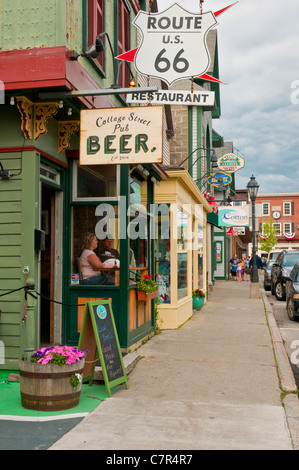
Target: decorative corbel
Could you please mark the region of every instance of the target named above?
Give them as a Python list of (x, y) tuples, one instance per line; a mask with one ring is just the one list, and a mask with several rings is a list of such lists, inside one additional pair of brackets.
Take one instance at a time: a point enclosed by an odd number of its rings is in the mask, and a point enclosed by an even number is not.
[(48, 131), (46, 126), (49, 118), (50, 118), (57, 114), (58, 108), (59, 108), (59, 104), (55, 102), (51, 102), (47, 103), (40, 103), (34, 104), (34, 139), (36, 140), (42, 135), (47, 133)]
[(80, 125), (80, 121), (60, 121), (58, 124), (58, 152), (59, 154), (70, 147), (70, 143), (69, 140), (71, 136), (72, 135), (77, 131), (79, 130)]
[(32, 139), (32, 129), (33, 107), (33, 103), (25, 97), (16, 97), (16, 100), (17, 106), (21, 115), (21, 129), (24, 135), (25, 139)]

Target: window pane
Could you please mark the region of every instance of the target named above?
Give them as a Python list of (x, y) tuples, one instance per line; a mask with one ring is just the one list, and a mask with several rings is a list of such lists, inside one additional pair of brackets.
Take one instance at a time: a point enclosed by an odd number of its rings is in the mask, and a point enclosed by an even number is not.
[(198, 287), (199, 289), (203, 289), (203, 228), (199, 223), (198, 225)]
[(159, 213), (156, 218), (157, 228), (156, 226), (157, 231), (155, 239), (155, 263), (156, 281), (159, 286), (158, 299), (163, 303), (170, 303), (171, 301), (170, 283), (171, 277), (170, 268), (171, 270), (170, 251), (170, 226), (169, 211), (165, 209), (164, 213)]
[(178, 266), (178, 300), (183, 298), (188, 295), (187, 294), (187, 252), (178, 252), (177, 256), (178, 256), (177, 262)]
[(115, 285), (115, 270), (108, 268), (113, 264), (109, 260), (107, 270), (102, 270), (93, 264), (90, 256), (95, 254), (100, 257), (101, 253), (100, 248), (103, 248), (101, 240), (96, 239), (95, 234), (101, 232), (98, 229), (99, 224), (106, 225), (105, 229), (105, 233), (111, 233), (114, 239), (107, 248), (105, 244), (106, 259), (101, 259), (102, 263), (109, 259), (114, 261), (121, 256), (113, 250), (119, 251), (119, 244), (117, 239), (118, 215), (118, 208), (112, 206), (114, 213), (109, 214), (110, 218), (108, 222), (107, 217), (107, 213), (99, 211), (99, 206), (80, 205), (73, 207), (72, 234), (72, 264), (71, 268), (72, 278), (71, 283), (76, 284), (101, 285), (105, 284), (110, 285)]
[(81, 166), (75, 164), (74, 166), (75, 194), (74, 192), (75, 199), (87, 198), (117, 197), (117, 165), (107, 165)]

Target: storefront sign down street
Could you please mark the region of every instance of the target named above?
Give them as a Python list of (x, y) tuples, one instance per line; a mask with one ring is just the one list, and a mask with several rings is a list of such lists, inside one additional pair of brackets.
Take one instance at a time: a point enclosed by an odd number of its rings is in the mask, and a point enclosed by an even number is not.
[(80, 165), (118, 164), (141, 163), (162, 163), (163, 153), (162, 149), (163, 145), (162, 133), (163, 125), (163, 110), (162, 106), (156, 106), (152, 107), (114, 108), (104, 109), (82, 110), (80, 126), (81, 131), (80, 140)]
[(245, 227), (249, 225), (249, 210), (248, 205), (244, 206), (218, 206), (218, 225), (224, 227), (234, 227), (235, 230), (238, 227)]
[(226, 154), (218, 159), (218, 167), (222, 170), (226, 172), (233, 173), (241, 169), (245, 166), (245, 160), (244, 158), (234, 154)]

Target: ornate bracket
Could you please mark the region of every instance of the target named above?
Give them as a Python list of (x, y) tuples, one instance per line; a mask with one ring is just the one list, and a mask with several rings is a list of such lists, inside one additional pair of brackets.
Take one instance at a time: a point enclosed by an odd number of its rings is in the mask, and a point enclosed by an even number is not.
[(69, 140), (72, 134), (79, 130), (80, 125), (80, 121), (62, 121), (58, 123), (58, 150), (59, 154), (70, 147), (70, 145)]
[(17, 97), (16, 100), (17, 106), (20, 112), (21, 116), (21, 129), (23, 132), (25, 139), (32, 139), (32, 129), (33, 107), (33, 103), (25, 97)]
[(48, 103), (42, 103), (34, 104), (34, 139), (36, 140), (42, 135), (47, 133), (48, 131), (46, 126), (49, 118), (53, 117), (57, 112), (60, 104), (53, 102)]

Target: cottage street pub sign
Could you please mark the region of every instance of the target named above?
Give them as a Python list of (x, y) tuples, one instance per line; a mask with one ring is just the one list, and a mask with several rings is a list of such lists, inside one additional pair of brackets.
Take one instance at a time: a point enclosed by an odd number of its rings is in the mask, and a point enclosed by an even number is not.
[(162, 136), (163, 122), (163, 106), (156, 106), (152, 107), (112, 108), (105, 109), (81, 110), (80, 133), (80, 165), (116, 164), (139, 163), (162, 163), (163, 153), (163, 140)]

